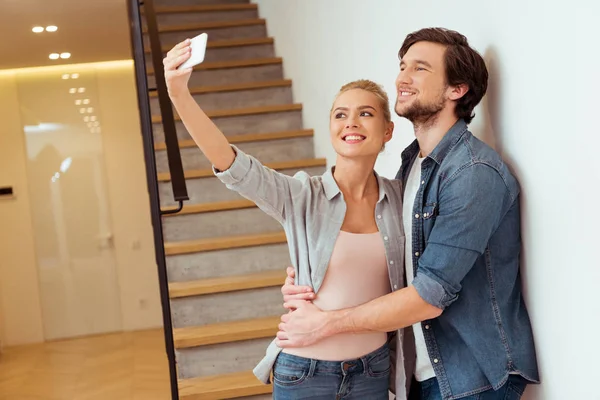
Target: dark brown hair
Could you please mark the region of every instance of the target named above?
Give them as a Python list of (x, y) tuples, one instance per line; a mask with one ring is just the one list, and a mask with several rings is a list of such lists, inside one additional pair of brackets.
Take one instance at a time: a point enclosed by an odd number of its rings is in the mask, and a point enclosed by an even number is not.
[(486, 93), (488, 80), (488, 72), (484, 60), (478, 52), (469, 46), (467, 38), (463, 35), (455, 31), (442, 28), (426, 28), (409, 34), (405, 39), (399, 52), (400, 60), (412, 45), (418, 42), (424, 41), (436, 43), (446, 46), (445, 59), (445, 73), (446, 83), (451, 86), (463, 84), (467, 85), (469, 89), (465, 95), (457, 101), (455, 112), (456, 116), (470, 123), (474, 116), (473, 110)]

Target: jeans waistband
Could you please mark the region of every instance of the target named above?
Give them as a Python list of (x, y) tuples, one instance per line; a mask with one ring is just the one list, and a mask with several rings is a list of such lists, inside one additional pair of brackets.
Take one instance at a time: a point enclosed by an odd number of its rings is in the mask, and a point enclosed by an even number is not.
[(362, 373), (366, 371), (370, 363), (378, 361), (385, 357), (389, 357), (389, 345), (386, 343), (378, 349), (366, 355), (359, 358), (336, 361), (328, 361), (312, 359), (284, 353), (280, 353), (275, 364), (275, 368), (279, 365), (284, 366), (309, 369), (313, 373), (330, 373), (344, 375), (351, 373)]

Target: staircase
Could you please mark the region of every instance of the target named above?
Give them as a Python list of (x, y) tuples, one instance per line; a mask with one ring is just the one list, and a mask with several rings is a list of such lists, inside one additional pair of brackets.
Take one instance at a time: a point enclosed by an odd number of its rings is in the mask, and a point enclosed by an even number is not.
[[(163, 230), (179, 383), (179, 392), (181, 400), (243, 398), (248, 399), (269, 399), (272, 388), (259, 382), (250, 371), (264, 355), (267, 346), (276, 333), (280, 315), (284, 312), (280, 290), (289, 261), (285, 235), (277, 222), (258, 209), (255, 204), (230, 191), (213, 176), (210, 164), (192, 141), (181, 122), (176, 118), (177, 134), (190, 199), (180, 213), (163, 216)], [(234, 144), (272, 168), (289, 175), (303, 169), (310, 174), (322, 174), (326, 160), (314, 158), (313, 131), (302, 127), (302, 105), (293, 103), (292, 82), (283, 78), (282, 59), (275, 56), (273, 38), (267, 36), (266, 22), (258, 17), (257, 5), (241, 0), (155, 0), (162, 48), (164, 52), (183, 39), (207, 32), (209, 39), (205, 62), (194, 69), (189, 84), (195, 99)], [(173, 199), (158, 100), (154, 92), (150, 96), (161, 207), (168, 209), (176, 205)], [(155, 85), (148, 41), (145, 37), (148, 83), (151, 88)]]

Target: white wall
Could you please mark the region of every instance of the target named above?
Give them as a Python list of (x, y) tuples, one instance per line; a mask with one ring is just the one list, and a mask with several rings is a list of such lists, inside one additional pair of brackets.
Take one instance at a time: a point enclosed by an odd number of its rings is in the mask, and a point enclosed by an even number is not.
[[(395, 99), (394, 80), (398, 71), (397, 53), (406, 34), (423, 27), (442, 26), (463, 32), (486, 59), (490, 73), (489, 92), (479, 108), (471, 130), (501, 153), (519, 177), (523, 193), (524, 288), (533, 324), (543, 385), (528, 388), (526, 398), (539, 400), (600, 399), (594, 387), (600, 350), (596, 338), (600, 329), (600, 306), (595, 296), (600, 280), (600, 262), (592, 250), (600, 223), (596, 204), (600, 183), (600, 168), (594, 157), (600, 144), (597, 120), (600, 88), (600, 58), (598, 48), (600, 5), (589, 0), (554, 3), (538, 0), (523, 2), (512, 0), (491, 3), (474, 0), (458, 2), (412, 2), (393, 0), (366, 2), (355, 0), (254, 0), (259, 4), (261, 16), (266, 18), (270, 36), (274, 36), (278, 55), (283, 57), (286, 77), (293, 79), (294, 100), (304, 104), (304, 125), (316, 130), (316, 152), (332, 163), (335, 158), (328, 139), (328, 113), (335, 94), (342, 84), (358, 78), (369, 78), (384, 85), (391, 98)], [(396, 118), (395, 136), (375, 167), (384, 175), (392, 178), (400, 165), (400, 152), (414, 137), (409, 123)]]
[[(123, 61), (28, 69), (28, 74), (47, 74), (50, 70), (57, 78), (64, 72), (83, 71), (94, 76), (102, 122), (102, 144), (104, 152), (108, 197), (120, 296), (122, 327), (125, 331), (162, 327), (162, 316), (147, 188), (133, 66), (133, 61)], [(0, 340), (5, 347), (44, 341), (38, 270), (31, 207), (32, 200), (28, 188), (27, 156), (19, 99), (17, 74), (23, 70), (2, 70), (0, 77), (0, 186), (14, 186), (15, 198), (0, 200)], [(45, 91), (45, 96), (55, 96), (56, 107), (61, 107), (63, 100), (56, 92)]]

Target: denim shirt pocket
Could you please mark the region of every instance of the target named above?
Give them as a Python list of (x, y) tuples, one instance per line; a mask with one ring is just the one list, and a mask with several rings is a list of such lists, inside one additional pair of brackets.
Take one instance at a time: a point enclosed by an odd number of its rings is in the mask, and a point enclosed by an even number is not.
[(425, 242), (427, 242), (431, 231), (435, 222), (435, 220), (438, 214), (438, 202), (428, 203), (423, 206), (422, 212), (423, 226), (424, 238)]

